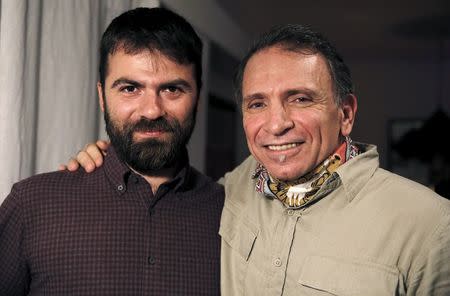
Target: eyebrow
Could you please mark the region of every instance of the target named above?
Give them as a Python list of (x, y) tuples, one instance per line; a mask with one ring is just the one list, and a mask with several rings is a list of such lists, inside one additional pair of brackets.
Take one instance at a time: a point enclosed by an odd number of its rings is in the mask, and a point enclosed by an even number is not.
[(243, 98), (243, 102), (247, 102), (255, 99), (264, 99), (262, 98), (267, 97), (262, 93), (256, 93), (248, 95)]
[(173, 86), (177, 86), (182, 87), (190, 91), (192, 91), (193, 87), (189, 82), (183, 79), (176, 79), (170, 81), (164, 82), (159, 85), (160, 90), (161, 89)]
[[(157, 88), (161, 89), (173, 86), (177, 86), (182, 87), (190, 91), (193, 89), (192, 85), (187, 81), (183, 79), (175, 79), (173, 80), (161, 83)], [(135, 80), (130, 79), (126, 78), (119, 78), (113, 82), (111, 88), (114, 88), (120, 85), (126, 84), (134, 86), (140, 88), (144, 86), (144, 84)]]
[[(292, 89), (289, 89), (282, 92), (282, 97), (287, 97), (299, 94), (303, 94), (311, 96), (315, 96), (316, 92), (310, 89), (300, 88), (296, 88)], [(263, 93), (258, 92), (244, 97), (243, 100), (244, 102), (253, 100), (254, 99), (262, 99), (268, 96)]]
[(143, 87), (143, 84), (137, 81), (126, 78), (119, 78), (112, 83), (111, 88), (114, 88), (120, 85), (127, 84), (137, 87)]
[(290, 89), (283, 92), (283, 95), (286, 97), (292, 96), (300, 94), (304, 94), (312, 97), (316, 96), (317, 93), (314, 90), (302, 88), (300, 89)]

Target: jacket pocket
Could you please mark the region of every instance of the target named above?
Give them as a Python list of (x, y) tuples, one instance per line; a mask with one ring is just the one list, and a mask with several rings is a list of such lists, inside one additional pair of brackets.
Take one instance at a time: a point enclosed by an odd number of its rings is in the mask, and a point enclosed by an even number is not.
[(228, 207), (224, 207), (222, 214), (220, 227), (219, 234), (226, 243), (235, 251), (246, 261), (248, 261), (254, 244), (259, 232), (258, 228), (250, 222), (246, 221), (241, 217), (237, 217)]
[(325, 292), (335, 295), (364, 295), (369, 296), (374, 295), (378, 296), (387, 295), (399, 295), (400, 273), (396, 267), (379, 264), (367, 261), (348, 260), (337, 258), (318, 256), (308, 256), (301, 270), (300, 277), (298, 281), (303, 287), (318, 291)]
[(251, 255), (259, 234), (259, 229), (253, 224), (240, 215), (236, 214), (241, 212), (235, 208), (229, 202), (224, 208), (222, 212), (221, 223), (219, 233), (222, 239), (221, 254), (221, 285), (222, 295), (261, 295), (263, 294), (247, 293), (250, 280), (247, 280), (248, 271), (251, 264)]

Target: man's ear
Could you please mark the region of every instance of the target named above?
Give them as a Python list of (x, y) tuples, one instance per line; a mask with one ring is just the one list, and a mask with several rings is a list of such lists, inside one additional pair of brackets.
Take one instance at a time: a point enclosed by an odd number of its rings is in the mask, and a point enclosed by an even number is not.
[(341, 132), (342, 136), (349, 136), (352, 130), (352, 129), (355, 119), (357, 108), (357, 98), (353, 94), (349, 94), (342, 100), (341, 107), (340, 107), (342, 111), (343, 115), (341, 123)]
[(101, 107), (102, 112), (104, 112), (104, 103), (105, 105), (104, 100), (105, 98), (103, 96), (103, 88), (101, 83), (99, 82), (97, 82), (97, 89), (99, 101), (100, 109)]

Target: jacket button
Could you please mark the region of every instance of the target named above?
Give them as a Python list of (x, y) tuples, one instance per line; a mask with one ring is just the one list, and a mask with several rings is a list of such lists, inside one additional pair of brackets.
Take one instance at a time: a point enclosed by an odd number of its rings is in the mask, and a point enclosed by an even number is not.
[(273, 262), (274, 266), (279, 267), (282, 265), (282, 260), (279, 258), (275, 258)]

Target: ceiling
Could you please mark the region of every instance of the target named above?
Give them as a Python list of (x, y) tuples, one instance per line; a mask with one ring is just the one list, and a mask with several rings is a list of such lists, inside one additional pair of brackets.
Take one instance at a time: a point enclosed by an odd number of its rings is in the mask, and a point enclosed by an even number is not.
[(372, 1), (350, 0), (335, 1), (325, 0), (275, 0), (269, 1), (259, 0), (217, 0), (219, 4), (242, 29), (246, 33), (253, 38), (275, 25), (294, 23), (308, 24), (325, 35), (333, 42), (344, 57), (401, 58), (437, 58), (439, 51), (439, 36), (444, 36), (444, 51), (446, 57), (450, 57), (450, 0), (395, 0), (387, 1), (379, 0)]

